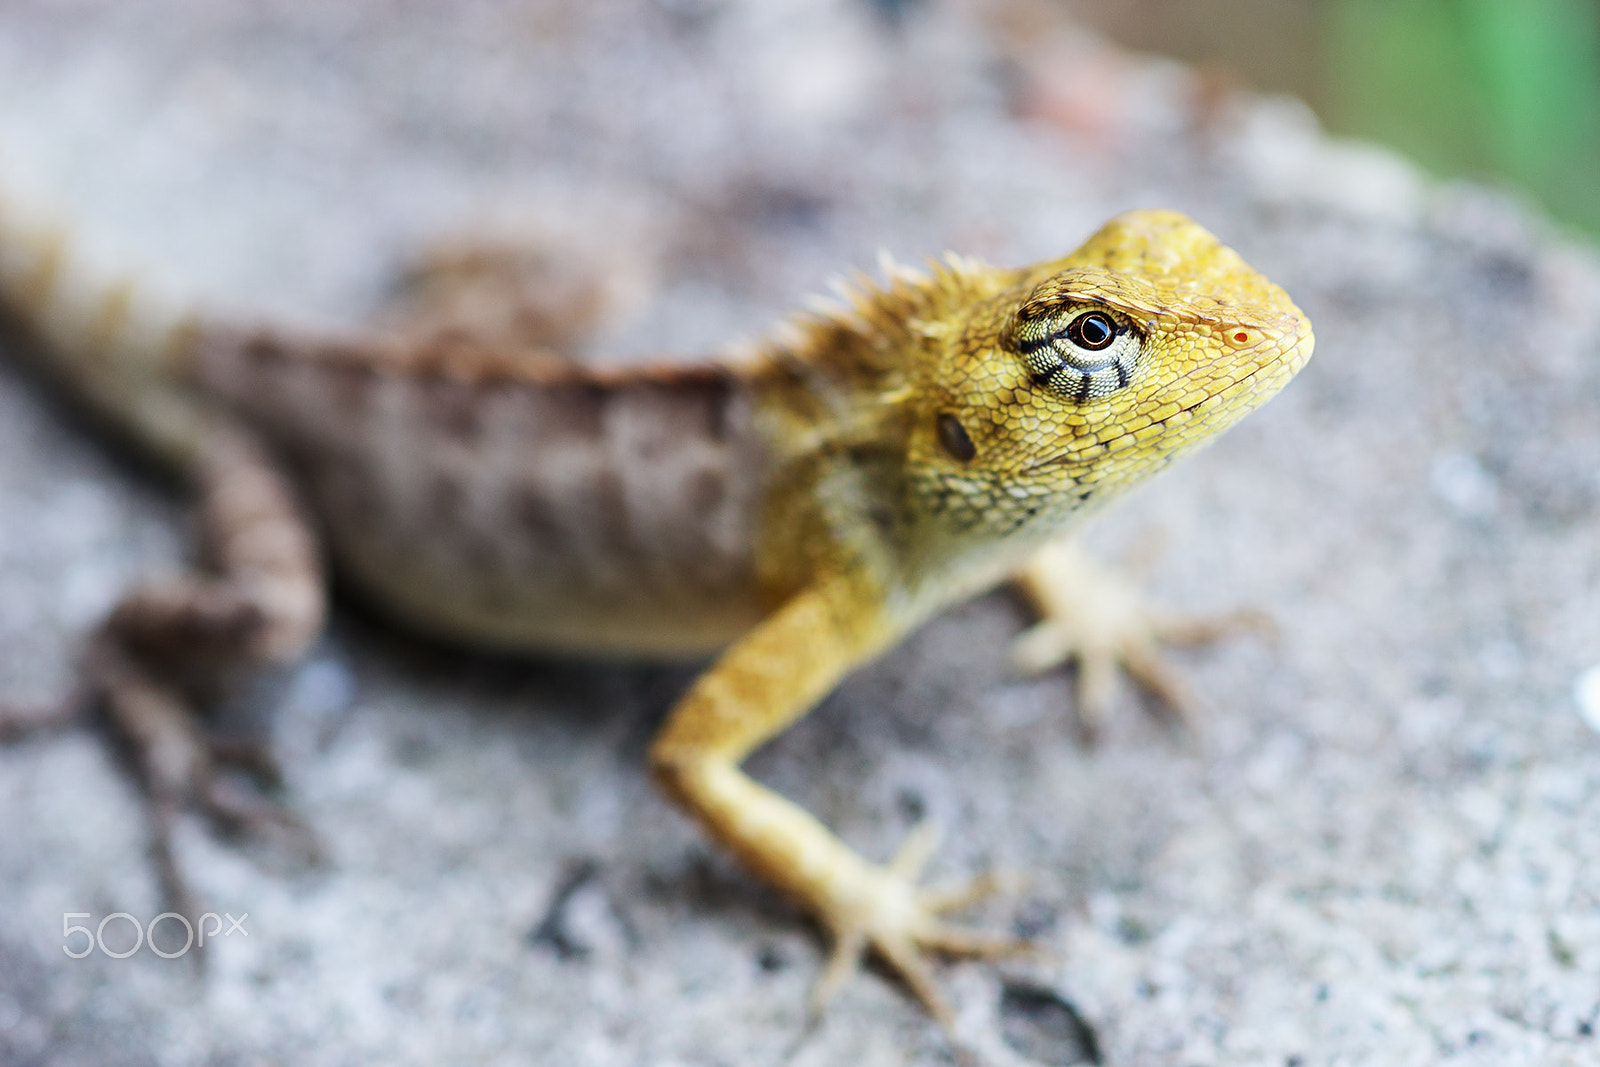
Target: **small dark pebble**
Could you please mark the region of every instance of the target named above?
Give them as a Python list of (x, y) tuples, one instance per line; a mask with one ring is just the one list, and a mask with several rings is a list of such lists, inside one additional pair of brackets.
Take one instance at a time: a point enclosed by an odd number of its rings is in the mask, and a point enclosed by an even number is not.
[(1042, 1063), (1066, 1067), (1076, 1064), (1101, 1064), (1103, 1060), (1095, 1032), (1070, 1003), (1048, 989), (1008, 983), (1003, 988), (1000, 1007), (1002, 1037), (1019, 1054)]

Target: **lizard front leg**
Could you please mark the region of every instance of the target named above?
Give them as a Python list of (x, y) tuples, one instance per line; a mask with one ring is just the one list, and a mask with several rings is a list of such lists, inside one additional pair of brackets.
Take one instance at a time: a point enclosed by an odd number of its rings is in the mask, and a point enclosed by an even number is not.
[(1062, 539), (1041, 546), (1012, 578), (1039, 615), (1039, 620), (1013, 643), (1010, 656), (1013, 668), (1026, 675), (1036, 675), (1070, 662), (1076, 662), (1078, 707), (1083, 730), (1091, 737), (1097, 734), (1109, 710), (1119, 669), (1148, 691), (1163, 710), (1183, 722), (1195, 702), (1184, 680), (1165, 662), (1160, 645), (1205, 643), (1239, 629), (1271, 630), (1271, 622), (1259, 612), (1243, 609), (1213, 619), (1190, 617), (1152, 605), (1116, 570), (1093, 559), (1073, 541)]
[(875, 609), (862, 610), (862, 595), (842, 579), (801, 592), (733, 646), (683, 695), (651, 748), (651, 765), (664, 788), (750, 869), (803, 904), (819, 918), (832, 936), (832, 956), (813, 992), (813, 1009), (820, 1011), (869, 947), (880, 954), (935, 1017), (948, 1027), (952, 1019), (923, 956), (925, 949), (978, 956), (1024, 949), (1013, 940), (987, 937), (944, 923), (937, 915), (986, 891), (986, 885), (944, 893), (917, 889), (913, 882), (933, 843), (927, 832), (915, 832), (893, 862), (877, 865), (858, 855), (804, 809), (749, 779), (737, 766), (748, 753), (802, 716), (849, 670), (900, 635)]

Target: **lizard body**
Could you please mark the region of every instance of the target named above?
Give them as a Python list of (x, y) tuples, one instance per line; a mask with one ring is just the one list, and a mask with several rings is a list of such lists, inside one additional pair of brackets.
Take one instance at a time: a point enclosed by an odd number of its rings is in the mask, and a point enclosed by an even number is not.
[[(148, 722), (141, 709), (179, 704), (161, 677), (172, 660), (292, 660), (317, 634), (325, 608), (317, 527), (336, 565), (377, 602), (422, 628), (495, 647), (672, 656), (724, 650), (678, 702), (652, 748), (651, 765), (665, 789), (750, 868), (809, 907), (832, 933), (836, 951), (818, 989), (824, 999), (869, 945), (889, 960), (933, 1012), (949, 1019), (920, 955), (927, 948), (976, 953), (1006, 946), (947, 925), (936, 914), (957, 900), (913, 888), (922, 837), (887, 867), (866, 862), (799, 807), (750, 780), (737, 767), (746, 754), (809, 710), (845, 674), (950, 603), (1016, 575), (1048, 610), (1064, 562), (1059, 539), (1085, 516), (1229, 426), (1279, 390), (1311, 355), (1310, 325), (1284, 294), (1191, 220), (1167, 211), (1120, 215), (1067, 258), (1010, 271), (959, 258), (854, 290), (847, 307), (799, 320), (740, 362), (610, 373), (500, 347), (448, 330), (421, 342), (374, 335), (308, 339), (234, 328), (152, 302), (134, 284), (82, 271), (64, 231), (0, 209), (0, 292), (70, 388), (192, 479), (203, 502), (213, 575), (130, 593), (98, 639), (99, 685), (116, 718)], [(1062, 635), (1029, 658), (1046, 667), (1083, 648), (1081, 635)]]

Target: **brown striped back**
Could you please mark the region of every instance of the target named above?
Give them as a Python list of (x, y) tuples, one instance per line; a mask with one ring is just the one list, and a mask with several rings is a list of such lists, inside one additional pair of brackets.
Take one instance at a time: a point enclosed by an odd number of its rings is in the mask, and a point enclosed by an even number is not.
[(711, 366), (640, 373), (604, 373), (561, 363), (499, 356), (444, 342), (418, 348), (377, 340), (299, 343), (265, 335), (212, 339), (197, 356), (197, 383), (223, 398), (263, 431), (302, 472), (340, 568), (384, 604), (429, 628), (512, 647), (677, 654), (714, 649), (754, 622), (764, 612), (753, 588), (753, 545), (760, 503), (762, 460), (746, 382), (732, 369)]

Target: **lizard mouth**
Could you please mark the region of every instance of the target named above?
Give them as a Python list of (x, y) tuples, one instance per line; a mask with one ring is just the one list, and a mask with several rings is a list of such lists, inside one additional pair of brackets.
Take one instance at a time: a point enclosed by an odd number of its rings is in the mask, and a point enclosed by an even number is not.
[[(1219, 400), (1232, 394), (1264, 372), (1288, 368), (1288, 372), (1279, 388), (1289, 380), (1306, 363), (1310, 353), (1300, 354), (1308, 338), (1303, 336), (1280, 357), (1261, 364), (1226, 387), (1178, 410), (1156, 424), (1163, 425), (1176, 416), (1190, 412)], [(1072, 460), (1077, 452), (1071, 448), (1024, 466), (1020, 472), (1025, 473)], [(1130, 431), (1106, 439), (1100, 444), (1108, 449), (1110, 444), (1129, 435)], [(1238, 413), (1234, 421), (1248, 413), (1260, 404)], [(1262, 398), (1262, 404), (1271, 395)]]

